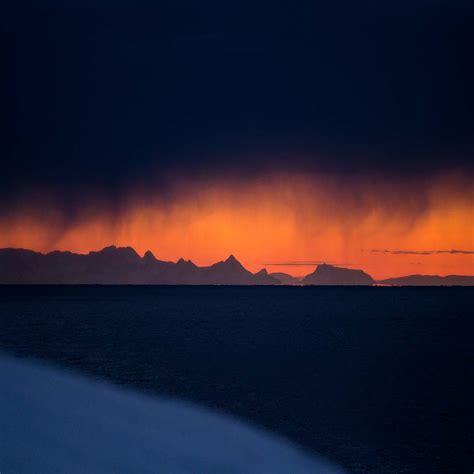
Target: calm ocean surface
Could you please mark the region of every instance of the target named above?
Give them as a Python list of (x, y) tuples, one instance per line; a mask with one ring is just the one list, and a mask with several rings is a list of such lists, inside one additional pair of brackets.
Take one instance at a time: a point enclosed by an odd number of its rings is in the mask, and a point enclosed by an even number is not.
[(471, 473), (474, 469), (473, 445), (474, 289), (464, 288), (160, 287), (54, 287), (0, 287), (0, 348), (19, 355), (36, 357), (143, 391), (176, 396), (228, 412), (265, 427), (327, 457), (357, 473)]

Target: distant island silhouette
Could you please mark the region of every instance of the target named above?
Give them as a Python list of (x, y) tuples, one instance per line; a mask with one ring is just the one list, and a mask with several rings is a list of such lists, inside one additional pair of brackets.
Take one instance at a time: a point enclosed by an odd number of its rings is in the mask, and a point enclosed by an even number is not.
[(369, 275), (362, 270), (337, 267), (327, 264), (323, 264), (317, 266), (315, 271), (302, 279), (301, 283), (305, 285), (334, 285), (357, 286), (361, 286), (373, 285), (376, 281)]
[(92, 251), (87, 254), (78, 254), (67, 251), (55, 251), (45, 254), (27, 249), (11, 248), (0, 249), (0, 284), (126, 284), (137, 285), (141, 284), (158, 285), (316, 285), (369, 286), (377, 284), (399, 286), (474, 286), (474, 276), (451, 275), (447, 276), (427, 275), (412, 275), (376, 281), (363, 270), (338, 267), (327, 264), (317, 265), (315, 271), (300, 279), (282, 272), (269, 274), (266, 269), (251, 274), (232, 254), (225, 260), (209, 266), (199, 267), (190, 260), (179, 259), (177, 262), (163, 261), (156, 258), (151, 251), (147, 251), (142, 258), (132, 247), (108, 246), (99, 251)]

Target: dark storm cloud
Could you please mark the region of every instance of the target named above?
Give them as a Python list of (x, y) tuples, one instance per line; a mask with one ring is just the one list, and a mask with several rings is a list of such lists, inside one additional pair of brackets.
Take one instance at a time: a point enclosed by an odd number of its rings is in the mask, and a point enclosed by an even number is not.
[(474, 251), (470, 250), (461, 250), (457, 249), (445, 250), (423, 250), (419, 251), (409, 250), (399, 250), (377, 249), (372, 249), (371, 252), (374, 253), (378, 253), (398, 255), (425, 255), (448, 254), (464, 254), (469, 255), (474, 254)]
[(472, 50), (474, 39), (474, 6), (468, 1), (355, 2), (341, 1), (278, 6), (265, 2), (250, 6), (221, 2), (207, 3), (117, 2), (12, 2), (4, 9), (0, 25), (7, 74), (3, 75), (2, 121), (3, 125), (1, 189), (3, 200), (49, 192), (73, 209), (84, 193), (118, 201), (126, 189), (149, 184), (155, 193), (166, 193), (168, 183), (178, 176), (243, 177), (274, 171), (329, 172), (338, 175), (381, 173), (402, 177), (421, 176), (457, 168), (472, 173), (474, 110)]

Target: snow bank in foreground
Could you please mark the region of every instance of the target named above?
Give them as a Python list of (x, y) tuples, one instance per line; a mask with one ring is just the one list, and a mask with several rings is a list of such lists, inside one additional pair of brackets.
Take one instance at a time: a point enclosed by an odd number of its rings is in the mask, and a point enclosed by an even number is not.
[(165, 399), (148, 397), (62, 371), (0, 354), (0, 473), (171, 473), (243, 473), (247, 474), (308, 473), (334, 474), (343, 472), (320, 459), (315, 459), (284, 440), (234, 419), (199, 407)]

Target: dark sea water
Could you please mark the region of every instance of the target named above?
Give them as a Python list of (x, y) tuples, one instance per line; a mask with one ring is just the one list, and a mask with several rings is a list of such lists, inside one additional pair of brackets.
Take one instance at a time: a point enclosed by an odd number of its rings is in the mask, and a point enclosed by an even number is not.
[(473, 438), (474, 288), (200, 287), (54, 287), (4, 287), (0, 289), (0, 348), (20, 355), (37, 357), (114, 382), (150, 392), (176, 396), (228, 412), (265, 427), (327, 457), (357, 473), (470, 473), (474, 471)]

